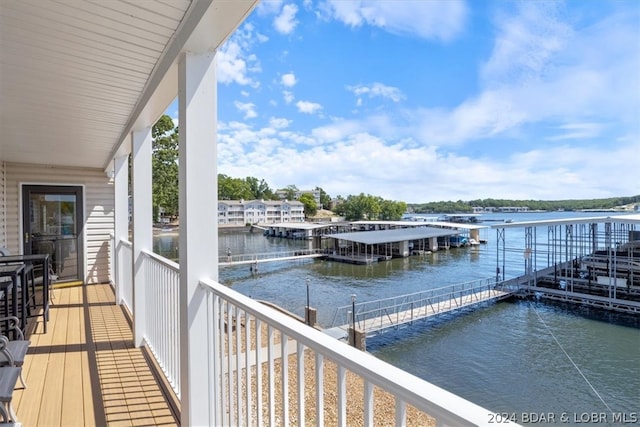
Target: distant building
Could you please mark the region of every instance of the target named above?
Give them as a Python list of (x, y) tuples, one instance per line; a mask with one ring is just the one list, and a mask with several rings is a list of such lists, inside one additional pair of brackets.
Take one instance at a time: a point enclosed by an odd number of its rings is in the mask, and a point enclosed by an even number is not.
[(528, 212), (530, 208), (526, 207), (514, 207), (508, 206), (506, 207), (501, 207), (497, 208), (497, 211), (502, 212)]
[(513, 207), (509, 206), (497, 207), (481, 207), (477, 206), (472, 208), (474, 213), (487, 213), (500, 212), (504, 213), (515, 212), (528, 212), (530, 208), (526, 207)]
[(302, 202), (283, 200), (279, 201), (267, 200), (253, 200), (247, 201), (242, 200), (227, 200), (218, 202), (218, 225), (226, 225), (243, 226), (247, 224), (294, 222), (304, 222), (304, 206)]
[(494, 211), (496, 209), (492, 207), (488, 207), (474, 206), (473, 208), (472, 206), (473, 213), (489, 213)]
[[(294, 199), (299, 201), (300, 196), (304, 194), (308, 194), (312, 195), (318, 207), (320, 208), (321, 204), (320, 198), (322, 193), (318, 190), (299, 190), (294, 193)], [(274, 193), (282, 200), (287, 200), (289, 191), (285, 190), (278, 190)]]

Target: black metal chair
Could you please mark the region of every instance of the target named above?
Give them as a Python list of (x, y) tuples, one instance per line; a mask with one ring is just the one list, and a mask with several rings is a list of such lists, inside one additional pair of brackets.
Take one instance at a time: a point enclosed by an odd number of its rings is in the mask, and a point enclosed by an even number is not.
[(4, 336), (0, 336), (0, 353), (8, 360), (9, 365), (0, 367), (0, 415), (2, 418), (3, 422), (10, 422), (17, 423), (17, 417), (12, 405), (13, 392), (18, 379), (21, 374), (22, 368), (15, 366), (11, 354), (8, 350), (8, 339)]
[[(15, 330), (18, 339), (10, 340), (5, 336), (7, 339), (6, 348), (6, 352), (0, 352), (0, 367), (9, 366), (15, 366), (21, 368), (24, 364), (25, 358), (31, 341), (25, 339), (22, 331), (20, 327), (19, 319), (14, 316), (9, 316), (5, 317), (0, 317), (0, 322), (6, 321), (10, 322), (9, 330)], [(19, 378), (23, 388), (27, 387), (21, 369)], [(8, 351), (10, 357), (6, 356)]]

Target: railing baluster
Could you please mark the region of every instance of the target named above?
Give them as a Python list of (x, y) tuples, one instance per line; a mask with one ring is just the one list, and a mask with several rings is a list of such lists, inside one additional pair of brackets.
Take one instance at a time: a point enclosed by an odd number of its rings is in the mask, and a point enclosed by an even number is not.
[(256, 343), (255, 347), (256, 351), (256, 399), (257, 403), (256, 407), (257, 413), (257, 425), (262, 427), (263, 423), (263, 414), (262, 409), (263, 405), (262, 388), (262, 366), (261, 353), (262, 347), (261, 343), (262, 341), (261, 337), (262, 333), (262, 321), (257, 318), (255, 323), (256, 327), (255, 336)]
[(220, 378), (222, 377), (222, 361), (220, 356), (221, 328), (220, 322), (222, 318), (221, 305), (221, 298), (216, 294), (213, 303), (213, 319), (212, 323), (213, 337), (212, 347), (210, 351), (210, 356), (213, 360), (213, 378), (210, 380), (213, 385), (213, 393), (210, 397), (214, 399), (213, 405), (214, 417), (213, 417), (215, 425), (222, 425), (222, 414), (223, 412), (221, 386)]
[(233, 319), (232, 317), (233, 307), (228, 301), (226, 304), (226, 324), (225, 333), (226, 341), (226, 350), (223, 355), (226, 359), (227, 364), (226, 379), (227, 400), (228, 410), (227, 409), (228, 417), (228, 425), (234, 425), (233, 418), (234, 411), (233, 390), (233, 368), (232, 364), (233, 356), (232, 358), (233, 342)]
[(289, 401), (288, 397), (289, 393), (288, 376), (288, 337), (282, 333), (280, 334), (281, 340), (281, 370), (282, 392), (282, 418), (284, 427), (289, 425)]
[(337, 369), (337, 392), (338, 414), (338, 426), (345, 427), (347, 423), (346, 422), (347, 393), (346, 392), (346, 369), (340, 364)]
[(375, 423), (373, 421), (374, 405), (374, 395), (373, 391), (375, 386), (369, 381), (365, 380), (364, 383), (364, 426), (371, 426)]
[(323, 362), (323, 358), (322, 354), (315, 352), (315, 366), (316, 388), (315, 392), (316, 394), (316, 423), (317, 427), (324, 427), (324, 383)]
[(242, 418), (243, 415), (242, 410), (242, 403), (243, 395), (242, 397), (241, 357), (242, 353), (241, 348), (241, 319), (240, 321), (241, 310), (236, 306), (235, 313), (235, 335), (236, 339), (235, 346), (235, 357), (236, 385), (235, 389), (236, 403), (236, 424), (240, 425), (244, 424)]
[(298, 403), (298, 423), (299, 427), (305, 427), (305, 377), (304, 373), (305, 369), (304, 345), (299, 341), (297, 343), (297, 351), (296, 355), (297, 359), (297, 381)]
[(405, 402), (396, 397), (395, 402), (395, 425), (398, 426), (405, 426), (406, 424), (406, 406)]
[(250, 361), (251, 347), (251, 342), (250, 338), (251, 330), (251, 318), (248, 312), (245, 310), (245, 340), (244, 338), (245, 346), (245, 384), (246, 382), (245, 391), (245, 413), (246, 425), (252, 425), (251, 407), (252, 405), (251, 367)]
[(275, 425), (275, 381), (274, 350), (274, 331), (272, 326), (268, 325), (267, 329), (268, 333), (268, 386), (269, 408), (269, 425), (271, 426)]

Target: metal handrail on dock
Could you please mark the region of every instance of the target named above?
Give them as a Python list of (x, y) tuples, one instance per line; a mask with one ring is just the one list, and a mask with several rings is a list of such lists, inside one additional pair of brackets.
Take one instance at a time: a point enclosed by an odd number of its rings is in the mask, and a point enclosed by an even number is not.
[(387, 298), (339, 307), (336, 311), (332, 324), (332, 328), (348, 329), (355, 322), (356, 328), (366, 334), (372, 334), (387, 328), (395, 327), (428, 317), (466, 307), (486, 301), (507, 298), (521, 289), (517, 282), (506, 283), (497, 281), (492, 277), (394, 297)]

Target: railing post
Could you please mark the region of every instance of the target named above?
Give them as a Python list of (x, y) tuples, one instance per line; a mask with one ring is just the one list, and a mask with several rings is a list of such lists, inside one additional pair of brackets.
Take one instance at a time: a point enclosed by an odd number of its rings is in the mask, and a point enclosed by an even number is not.
[(117, 304), (122, 304), (123, 297), (122, 292), (124, 277), (121, 241), (128, 240), (129, 207), (128, 186), (128, 155), (114, 158), (114, 203), (115, 207), (114, 214), (114, 258), (112, 262), (114, 265), (114, 275), (111, 279), (114, 281)]
[(134, 345), (138, 347), (142, 345), (146, 329), (145, 323), (146, 315), (145, 275), (144, 268), (144, 250), (152, 251), (152, 155), (152, 146), (151, 127), (133, 133), (133, 150), (132, 184), (133, 192), (132, 196), (133, 212), (133, 252), (132, 256), (133, 282), (133, 309), (134, 331)]
[[(178, 96), (180, 128), (179, 137), (179, 203), (180, 225), (179, 247), (180, 281), (180, 311), (181, 413), (181, 425), (212, 425), (216, 420), (209, 417), (211, 407), (219, 396), (210, 395), (209, 382), (218, 380), (215, 372), (203, 372), (211, 355), (206, 341), (208, 325), (205, 291), (200, 286), (200, 279), (218, 280), (218, 255), (217, 192), (210, 190), (217, 187), (217, 92), (215, 51), (183, 53), (178, 62)], [(220, 334), (220, 329), (214, 329), (214, 334)]]
[(411, 305), (411, 324), (413, 324), (414, 314), (414, 304), (412, 300)]

